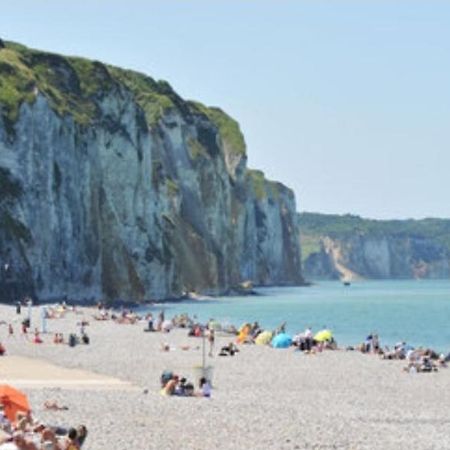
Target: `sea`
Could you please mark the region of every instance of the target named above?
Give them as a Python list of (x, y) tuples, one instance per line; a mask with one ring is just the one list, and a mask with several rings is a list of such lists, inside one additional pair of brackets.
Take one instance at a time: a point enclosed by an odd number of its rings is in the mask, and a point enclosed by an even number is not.
[(262, 328), (272, 330), (285, 321), (287, 333), (294, 334), (303, 331), (308, 325), (315, 331), (325, 328), (332, 330), (337, 341), (342, 346), (356, 345), (362, 342), (368, 334), (375, 333), (379, 335), (381, 344), (391, 346), (400, 341), (404, 341), (411, 345), (430, 347), (440, 352), (450, 352), (450, 280), (384, 280), (382, 281), (358, 281), (346, 286), (336, 281), (315, 282), (311, 287), (277, 287), (256, 289), (259, 295), (240, 297), (223, 297), (205, 300), (188, 300), (154, 305), (149, 310), (156, 314), (163, 309), (167, 318), (182, 313), (186, 313), (202, 322), (213, 319), (225, 324), (232, 324), (238, 327), (243, 323), (258, 321)]

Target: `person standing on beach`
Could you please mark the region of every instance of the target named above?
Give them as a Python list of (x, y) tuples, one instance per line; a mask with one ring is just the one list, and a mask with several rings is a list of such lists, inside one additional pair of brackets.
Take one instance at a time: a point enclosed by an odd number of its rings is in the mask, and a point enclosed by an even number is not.
[(158, 317), (157, 331), (161, 331), (162, 329), (162, 325), (165, 319), (165, 317), (164, 310), (161, 310)]
[(304, 333), (305, 343), (305, 349), (308, 351), (310, 351), (312, 347), (313, 343), (313, 335), (312, 330), (310, 326), (308, 326), (305, 331)]
[(213, 356), (213, 352), (215, 339), (215, 332), (213, 328), (210, 328), (208, 334), (208, 339), (210, 346), (209, 352), (209, 356), (211, 357)]
[(9, 337), (13, 337), (14, 333), (14, 331), (11, 323), (9, 323), (8, 328), (8, 335)]
[(28, 339), (27, 328), (28, 328), (27, 326), (27, 322), (24, 320), (22, 323), (22, 336), (27, 339)]

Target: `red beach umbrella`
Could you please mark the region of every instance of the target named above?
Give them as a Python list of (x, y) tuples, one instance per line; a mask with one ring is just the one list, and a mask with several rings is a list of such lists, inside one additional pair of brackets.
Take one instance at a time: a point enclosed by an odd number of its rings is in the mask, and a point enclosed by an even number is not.
[(18, 411), (28, 413), (30, 410), (30, 408), (27, 396), (22, 392), (8, 385), (4, 384), (0, 386), (0, 402), (3, 406), (6, 417), (13, 423), (16, 419), (16, 415)]

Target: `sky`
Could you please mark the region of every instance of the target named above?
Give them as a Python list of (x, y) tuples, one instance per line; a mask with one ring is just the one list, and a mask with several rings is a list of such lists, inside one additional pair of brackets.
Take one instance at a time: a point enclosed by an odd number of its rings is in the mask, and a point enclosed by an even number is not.
[(268, 178), (283, 182), (295, 191), (298, 210), (340, 214), (349, 213), (378, 219), (397, 218), (450, 217), (450, 7), (450, 2), (434, 0), (357, 0), (353, 1), (323, 0), (92, 0), (88, 1), (46, 0), (16, 0), (1, 4), (0, 37), (44, 50), (87, 57), (141, 71), (159, 79), (166, 79), (181, 96), (223, 109), (239, 122), (247, 143), (248, 163), (251, 168), (263, 170)]

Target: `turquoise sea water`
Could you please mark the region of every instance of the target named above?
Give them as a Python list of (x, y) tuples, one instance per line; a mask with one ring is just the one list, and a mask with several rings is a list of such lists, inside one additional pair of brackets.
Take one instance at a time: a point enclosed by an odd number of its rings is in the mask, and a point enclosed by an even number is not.
[(287, 321), (287, 332), (294, 333), (304, 330), (307, 325), (312, 326), (314, 331), (326, 327), (332, 329), (339, 344), (344, 345), (361, 343), (367, 334), (375, 331), (380, 336), (382, 344), (392, 345), (402, 339), (415, 346), (422, 345), (432, 347), (443, 352), (450, 351), (450, 280), (427, 280), (426, 281), (372, 281), (356, 282), (347, 288), (339, 282), (320, 282), (310, 287), (259, 289), (261, 296), (219, 298), (214, 300), (171, 303), (152, 307), (152, 311), (158, 311), (163, 307), (167, 317), (183, 312), (196, 315), (202, 322), (211, 318), (238, 326), (246, 321), (258, 321), (263, 328), (273, 329), (283, 321)]

